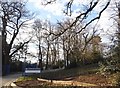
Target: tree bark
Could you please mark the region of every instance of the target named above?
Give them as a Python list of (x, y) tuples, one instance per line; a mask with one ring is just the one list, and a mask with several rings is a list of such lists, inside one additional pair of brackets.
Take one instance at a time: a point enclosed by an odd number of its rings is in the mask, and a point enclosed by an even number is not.
[(49, 53), (49, 49), (50, 45), (48, 40), (48, 42), (47, 52), (46, 63), (46, 69), (48, 69), (48, 65)]

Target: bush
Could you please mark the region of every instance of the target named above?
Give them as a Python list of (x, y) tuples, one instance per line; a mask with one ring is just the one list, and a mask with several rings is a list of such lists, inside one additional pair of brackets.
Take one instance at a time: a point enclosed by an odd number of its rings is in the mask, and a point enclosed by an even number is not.
[(54, 65), (53, 64), (52, 69), (58, 69), (60, 67), (58, 65)]
[(117, 73), (114, 74), (113, 73), (109, 79), (110, 83), (112, 83), (113, 86), (120, 86), (120, 72)]
[(78, 66), (76, 61), (74, 61), (70, 63), (67, 67), (68, 68), (74, 68)]
[(104, 68), (104, 72), (106, 72), (115, 73), (119, 71), (119, 68), (113, 65), (109, 65), (111, 66), (107, 66)]
[(116, 65), (112, 65), (108, 63), (109, 64), (105, 64), (104, 62), (104, 65), (101, 61), (100, 63), (99, 61), (100, 71), (102, 74), (107, 73), (111, 74), (114, 73), (120, 72), (120, 70)]
[(116, 85), (116, 86), (120, 86), (120, 73), (118, 76), (117, 74)]

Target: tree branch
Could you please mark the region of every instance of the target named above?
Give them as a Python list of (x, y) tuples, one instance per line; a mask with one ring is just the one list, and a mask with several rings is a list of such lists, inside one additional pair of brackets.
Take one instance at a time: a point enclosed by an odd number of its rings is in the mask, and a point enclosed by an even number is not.
[(24, 45), (29, 43), (31, 41), (32, 37), (27, 41), (25, 42), (21, 45), (14, 51), (10, 54), (10, 56), (11, 58), (13, 54), (14, 54), (19, 50), (24, 47)]
[(98, 16), (91, 20), (79, 31), (76, 33), (79, 33), (84, 29), (90, 24), (94, 21), (98, 19), (100, 19), (101, 15), (106, 8), (107, 8), (110, 3), (111, 0), (109, 0), (109, 1), (106, 5), (100, 12)]

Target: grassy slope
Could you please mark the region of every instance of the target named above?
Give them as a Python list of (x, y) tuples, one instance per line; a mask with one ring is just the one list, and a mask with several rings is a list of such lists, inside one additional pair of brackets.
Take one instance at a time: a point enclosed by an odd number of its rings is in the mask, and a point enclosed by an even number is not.
[(71, 80), (81, 82), (90, 83), (100, 85), (104, 85), (108, 84), (108, 82), (110, 79), (110, 84), (113, 83), (113, 79), (117, 79), (115, 77), (117, 76), (112, 77), (113, 73), (112, 75), (107, 75), (111, 78), (109, 79), (107, 78), (109, 77), (104, 77), (103, 75), (97, 74), (95, 73), (99, 71), (99, 66), (95, 65), (87, 65), (89, 66), (80, 67), (82, 68), (78, 67), (80, 68), (65, 69), (56, 71), (48, 72), (41, 73), (40, 75), (37, 75), (29, 77), (22, 77), (17, 80), (20, 81), (26, 81), (26, 83), (28, 79), (29, 81), (32, 80), (35, 82), (35, 80), (37, 77), (46, 79), (50, 79), (55, 80), (53, 79), (58, 80), (66, 80), (68, 78), (74, 78), (69, 80)]
[(84, 74), (96, 73), (97, 72), (99, 67), (96, 65), (87, 65), (89, 66), (85, 66), (80, 68), (80, 67), (69, 69), (65, 69), (53, 72), (49, 72), (43, 73), (39, 76), (42, 78), (49, 79), (64, 79), (64, 78), (78, 76)]

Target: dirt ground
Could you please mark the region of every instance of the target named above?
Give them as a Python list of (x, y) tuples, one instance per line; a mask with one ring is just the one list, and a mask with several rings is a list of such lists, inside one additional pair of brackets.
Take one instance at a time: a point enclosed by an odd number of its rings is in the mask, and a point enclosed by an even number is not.
[(65, 78), (65, 80), (71, 80), (81, 82), (93, 84), (95, 84), (99, 86), (111, 86), (111, 83), (109, 82), (109, 78), (103, 75), (99, 74), (86, 74), (88, 75), (83, 75), (69, 78)]
[[(85, 74), (83, 75), (72, 77), (61, 79), (61, 80), (65, 82), (63, 83), (70, 81), (82, 82), (83, 83), (94, 84), (98, 86), (111, 86), (111, 83), (109, 83), (108, 78), (100, 74)], [(27, 80), (25, 81), (18, 82), (14, 83), (18, 86), (23, 87), (27, 88), (25, 87), (35, 86), (39, 86), (46, 85), (55, 86), (55, 85), (59, 86), (62, 84), (57, 84), (49, 82), (34, 80)]]

